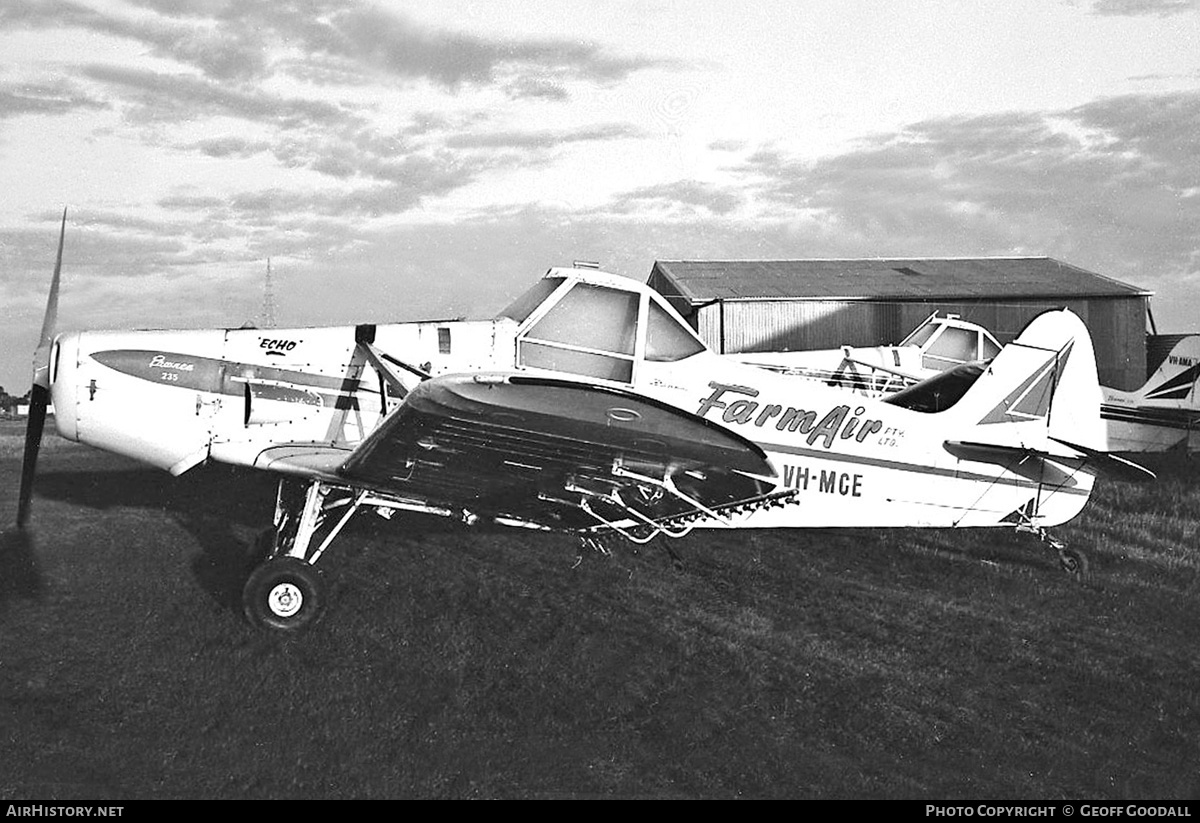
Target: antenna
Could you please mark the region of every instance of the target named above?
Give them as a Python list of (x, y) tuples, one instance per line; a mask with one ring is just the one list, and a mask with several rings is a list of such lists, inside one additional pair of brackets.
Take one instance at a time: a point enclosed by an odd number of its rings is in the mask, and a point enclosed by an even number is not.
[(263, 300), (263, 304), (261, 316), (261, 326), (264, 328), (276, 328), (276, 316), (275, 305), (271, 272), (271, 265), (270, 258), (268, 258), (264, 285)]

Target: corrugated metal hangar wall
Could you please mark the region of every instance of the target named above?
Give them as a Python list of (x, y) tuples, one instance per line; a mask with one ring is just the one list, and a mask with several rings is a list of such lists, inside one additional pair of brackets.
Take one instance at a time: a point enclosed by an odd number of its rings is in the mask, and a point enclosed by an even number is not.
[(1092, 333), (1101, 384), (1115, 388), (1135, 389), (1146, 380), (1146, 313), (1151, 292), (1045, 257), (1031, 258), (991, 258), (741, 261), (656, 261), (648, 283), (665, 296), (714, 350), (728, 353), (817, 349), (897, 343), (934, 311), (959, 315), (990, 330), (1002, 344), (1013, 340), (1027, 322), (1044, 310), (1066, 306), (1080, 316)]

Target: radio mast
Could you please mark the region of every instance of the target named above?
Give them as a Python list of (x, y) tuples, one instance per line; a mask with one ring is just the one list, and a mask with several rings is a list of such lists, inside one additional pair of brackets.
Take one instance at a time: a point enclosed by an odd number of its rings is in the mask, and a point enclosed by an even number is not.
[(263, 304), (261, 316), (261, 327), (266, 328), (276, 328), (276, 313), (271, 271), (271, 265), (270, 258), (268, 258), (264, 285), (263, 300)]

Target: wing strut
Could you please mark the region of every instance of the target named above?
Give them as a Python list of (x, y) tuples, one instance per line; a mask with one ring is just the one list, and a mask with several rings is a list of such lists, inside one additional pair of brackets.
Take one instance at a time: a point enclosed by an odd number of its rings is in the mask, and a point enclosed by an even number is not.
[[(402, 400), (411, 390), (411, 380), (406, 383), (397, 367), (425, 381), (431, 377), (429, 373), (394, 358), (377, 348), (371, 340), (359, 335), (356, 339), (357, 346), (379, 375), (382, 382), (396, 390)], [(381, 404), (384, 414), (388, 412), (386, 391), (381, 391)]]

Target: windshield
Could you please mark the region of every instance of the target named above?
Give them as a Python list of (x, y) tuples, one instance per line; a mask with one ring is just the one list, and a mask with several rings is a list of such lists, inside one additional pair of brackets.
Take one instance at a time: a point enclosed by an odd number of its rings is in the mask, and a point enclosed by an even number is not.
[(547, 277), (540, 280), (498, 314), (498, 317), (509, 318), (520, 324), (564, 282), (565, 278), (561, 277)]
[(518, 338), (517, 365), (632, 384), (638, 356), (654, 362), (675, 362), (705, 351), (704, 345), (688, 326), (657, 302), (654, 295), (606, 284), (575, 282), (556, 292), (565, 278), (546, 278), (502, 314), (527, 326)]
[(649, 316), (645, 357), (647, 361), (664, 362), (672, 362), (684, 359), (705, 350), (703, 344), (686, 328), (652, 299), (649, 303)]
[(638, 316), (639, 294), (581, 283), (576, 285), (527, 331), (520, 342), (519, 361), (524, 365), (627, 383), (632, 381), (633, 361)]
[(913, 346), (920, 347), (924, 345), (937, 330), (939, 327), (929, 319), (926, 320), (924, 324), (912, 332), (902, 341), (901, 346)]

